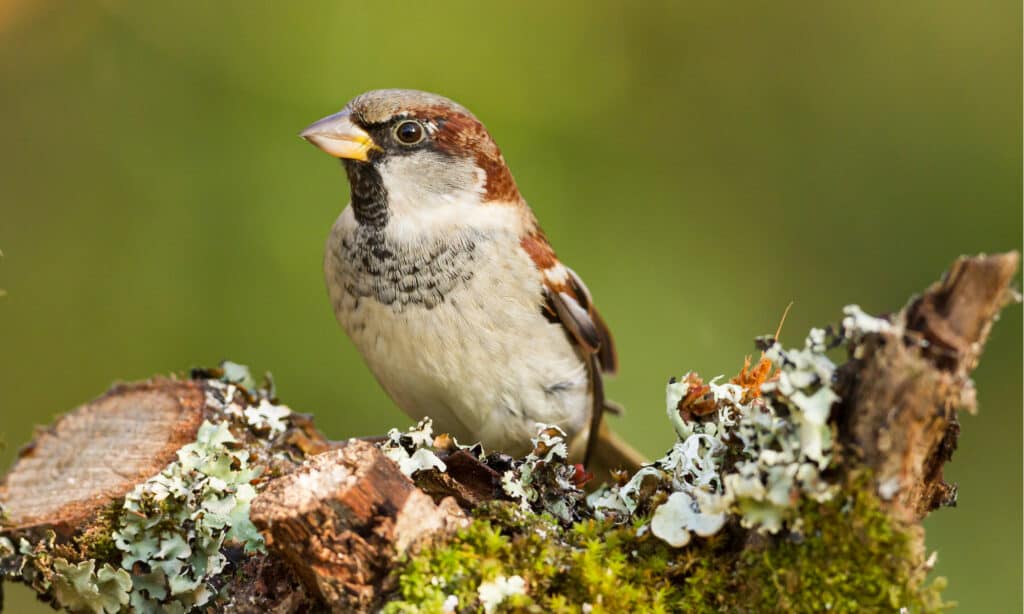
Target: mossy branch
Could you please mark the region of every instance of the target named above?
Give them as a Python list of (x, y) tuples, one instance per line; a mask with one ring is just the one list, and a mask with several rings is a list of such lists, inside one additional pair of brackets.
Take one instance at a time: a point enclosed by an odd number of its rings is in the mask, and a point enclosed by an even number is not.
[(804, 349), (785, 349), (774, 339), (761, 339), (762, 357), (725, 384), (689, 373), (669, 384), (667, 412), (678, 438), (666, 456), (586, 496), (583, 468), (567, 463), (565, 442), (556, 427), (539, 431), (532, 454), (520, 459), (461, 445), (423, 423), (406, 433), (392, 432), (384, 443), (328, 442), (305, 416), (280, 405), (271, 386), (257, 387), (246, 370), (229, 363), (182, 380), (164, 379), (118, 387), (39, 432), (0, 483), (0, 575), (27, 584), (54, 607), (83, 612), (218, 610), (288, 612), (311, 611), (468, 612), (774, 611), (940, 610), (942, 581), (925, 582), (930, 567), (919, 522), (932, 509), (955, 502), (956, 488), (943, 480), (942, 469), (956, 448), (959, 410), (976, 411), (971, 376), (998, 311), (1018, 296), (1010, 290), (1019, 255), (1011, 253), (958, 259), (945, 277), (890, 317), (876, 318), (850, 306), (839, 328), (812, 330)]

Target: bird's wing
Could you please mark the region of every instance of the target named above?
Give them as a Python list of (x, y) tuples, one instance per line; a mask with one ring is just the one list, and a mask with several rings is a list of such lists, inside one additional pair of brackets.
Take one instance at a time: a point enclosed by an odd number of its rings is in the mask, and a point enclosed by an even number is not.
[(601, 372), (612, 374), (617, 373), (618, 363), (613, 340), (610, 331), (593, 304), (589, 290), (580, 278), (574, 271), (557, 260), (552, 249), (543, 234), (539, 230), (522, 239), (522, 246), (533, 261), (540, 273), (544, 298), (542, 309), (549, 321), (560, 323), (567, 331), (572, 339), (587, 355), (596, 353)]
[(565, 282), (549, 280), (545, 275), (543, 286), (545, 297), (544, 310), (557, 316), (557, 320), (565, 327), (577, 344), (584, 348), (586, 354), (596, 354), (601, 372), (613, 374), (617, 371), (617, 357), (610, 331), (593, 304), (588, 290), (576, 273), (563, 265), (559, 265), (565, 272)]
[(614, 374), (617, 370), (617, 356), (610, 331), (594, 306), (588, 289), (576, 273), (558, 261), (544, 235), (539, 230), (523, 239), (522, 244), (541, 274), (543, 296), (542, 311), (550, 321), (560, 323), (581, 350), (589, 373), (593, 405), (584, 462), (587, 463), (598, 440), (597, 435), (606, 406), (603, 389), (602, 373)]

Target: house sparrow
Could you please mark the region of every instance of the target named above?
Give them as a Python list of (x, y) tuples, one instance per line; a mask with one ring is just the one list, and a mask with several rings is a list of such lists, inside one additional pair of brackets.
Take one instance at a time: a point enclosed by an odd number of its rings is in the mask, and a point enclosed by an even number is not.
[(313, 123), (299, 135), (343, 163), (351, 189), (351, 201), (338, 218), (327, 241), (324, 266), (329, 294), (337, 318), (393, 402), (415, 419), (429, 415), (436, 427), (465, 442), (478, 441), (486, 448), (519, 455), (529, 450), (539, 422), (559, 426), (573, 442), (574, 457), (586, 441), (585, 461), (597, 467), (635, 469), (643, 458), (600, 424), (606, 406), (600, 374), (614, 372), (618, 365), (612, 338), (580, 277), (559, 261), (515, 183), (501, 153), (483, 124), (461, 105), (439, 95), (411, 90), (374, 90), (356, 97), (341, 111)]

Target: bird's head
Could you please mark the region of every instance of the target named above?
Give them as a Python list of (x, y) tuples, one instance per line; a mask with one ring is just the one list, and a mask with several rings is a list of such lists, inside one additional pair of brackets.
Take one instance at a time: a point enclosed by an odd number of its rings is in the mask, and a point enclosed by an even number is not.
[(442, 96), (421, 91), (389, 89), (369, 91), (353, 99), (339, 112), (317, 121), (301, 132), (300, 136), (327, 153), (343, 161), (349, 179), (356, 218), (363, 224), (382, 225), (395, 218), (438, 217), (439, 209), (450, 210), (453, 215), (460, 215), (459, 210), (487, 204), (519, 204), (520, 194), (498, 147), (482, 123), (462, 106)]

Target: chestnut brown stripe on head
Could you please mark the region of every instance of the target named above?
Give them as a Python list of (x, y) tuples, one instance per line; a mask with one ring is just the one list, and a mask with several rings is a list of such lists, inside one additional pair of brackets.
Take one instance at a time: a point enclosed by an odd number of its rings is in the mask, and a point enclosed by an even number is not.
[(484, 172), (483, 202), (518, 202), (521, 195), (497, 145), (482, 123), (465, 107), (440, 95), (413, 90), (390, 90), (370, 91), (355, 98), (345, 107), (352, 113), (353, 120), (369, 132), (380, 146), (380, 151), (370, 154), (370, 160), (391, 155), (406, 155), (419, 150), (433, 151), (453, 158), (470, 159)]
[(433, 112), (439, 127), (435, 140), (438, 150), (454, 155), (472, 155), (477, 166), (485, 172), (484, 202), (518, 202), (521, 197), (511, 173), (507, 166), (498, 146), (484, 126), (470, 113), (447, 112), (442, 108), (435, 108), (427, 112)]

